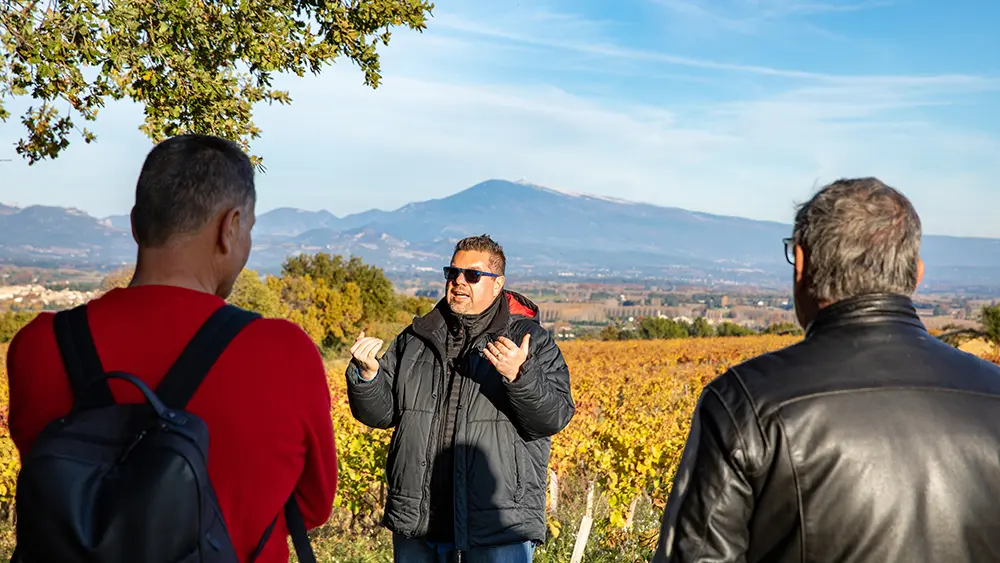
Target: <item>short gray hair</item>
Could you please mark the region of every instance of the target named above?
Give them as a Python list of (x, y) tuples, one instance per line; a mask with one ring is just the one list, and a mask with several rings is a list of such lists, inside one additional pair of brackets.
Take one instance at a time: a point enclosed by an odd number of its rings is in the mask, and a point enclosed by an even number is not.
[(834, 302), (856, 296), (879, 293), (910, 295), (916, 291), (918, 266), (922, 229), (919, 217), (909, 200), (900, 192), (875, 178), (840, 179), (822, 188), (812, 199), (797, 208), (792, 241), (801, 247), (806, 258), (805, 268), (810, 282), (809, 293), (820, 302)]
[(256, 201), (253, 164), (238, 143), (215, 136), (198, 134), (185, 134), (169, 138), (157, 144), (147, 155), (136, 186), (133, 220), (138, 244), (144, 247), (161, 247), (174, 235), (196, 231), (206, 224), (209, 219), (224, 206), (248, 207)]

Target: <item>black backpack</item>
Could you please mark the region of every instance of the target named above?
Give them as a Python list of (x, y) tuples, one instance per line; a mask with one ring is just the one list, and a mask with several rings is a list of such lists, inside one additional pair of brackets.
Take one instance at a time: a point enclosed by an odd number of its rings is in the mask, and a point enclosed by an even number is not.
[[(207, 470), (209, 435), (203, 419), (183, 410), (214, 363), (237, 333), (260, 315), (226, 304), (204, 323), (154, 392), (133, 374), (104, 371), (90, 334), (85, 304), (54, 315), (55, 333), (75, 398), (70, 414), (47, 425), (23, 460), (15, 497), (17, 546), (12, 563), (235, 563), (239, 561), (224, 521)], [(294, 494), (283, 507), (299, 562), (316, 562)], [(107, 378), (126, 379), (141, 390), (147, 402), (135, 404), (115, 404)], [(265, 531), (249, 561), (255, 561), (276, 523), (278, 514)]]

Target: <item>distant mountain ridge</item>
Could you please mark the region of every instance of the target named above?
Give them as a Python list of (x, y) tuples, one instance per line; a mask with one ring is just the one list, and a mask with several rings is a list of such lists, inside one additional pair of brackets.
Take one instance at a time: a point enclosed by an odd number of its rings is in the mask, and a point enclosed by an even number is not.
[[(391, 211), (377, 209), (339, 217), (330, 212), (280, 208), (259, 215), (254, 232), (254, 246), (249, 266), (264, 271), (276, 271), (288, 254), (323, 252), (358, 256), (393, 273), (435, 271), (446, 262), (457, 239), (473, 234), (488, 233), (504, 245), (511, 275), (534, 277), (568, 275), (595, 277), (638, 276), (687, 281), (730, 283), (770, 283), (787, 286), (790, 271), (780, 241), (792, 231), (789, 224), (713, 214), (556, 190), (527, 183), (491, 179), (443, 198), (410, 203)], [(22, 209), (0, 206), (0, 260), (85, 260), (96, 264), (134, 261), (134, 249), (127, 215), (98, 219), (76, 210), (33, 207)], [(923, 250), (928, 282), (1000, 287), (1000, 239), (936, 236), (924, 236)]]

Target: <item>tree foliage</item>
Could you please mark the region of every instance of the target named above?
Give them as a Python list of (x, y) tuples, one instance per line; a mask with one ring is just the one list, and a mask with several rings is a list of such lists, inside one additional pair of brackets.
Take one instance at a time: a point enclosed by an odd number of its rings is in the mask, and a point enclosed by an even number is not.
[(786, 335), (803, 335), (804, 333), (803, 329), (796, 324), (787, 322), (781, 322), (769, 326), (761, 333), (765, 334)]
[(428, 314), (435, 307), (436, 303), (434, 300), (426, 297), (416, 297), (404, 295), (398, 295), (396, 301), (396, 308), (401, 313), (410, 317), (417, 316), (422, 316)]
[(983, 331), (988, 341), (992, 343), (1000, 353), (1000, 305), (991, 305), (982, 307), (981, 312), (981, 317), (980, 321), (983, 326)]
[[(339, 57), (346, 57), (363, 71), (365, 84), (376, 89), (381, 81), (377, 43), (388, 44), (392, 27), (404, 26), (421, 32), (434, 5), (424, 0), (359, 0), (327, 2), (308, 0), (48, 0), (0, 0), (0, 119), (6, 121), (11, 115), (1, 104), (5, 97), (29, 95), (39, 102), (20, 117), (28, 135), (17, 143), (17, 152), (31, 164), (46, 158), (56, 158), (69, 144), (69, 136), (77, 127), (76, 117), (93, 122), (108, 100), (129, 99), (145, 107), (145, 120), (139, 129), (155, 142), (180, 133), (207, 133), (233, 139), (249, 151), (249, 140), (261, 136), (252, 119), (252, 107), (259, 102), (291, 104), (289, 93), (272, 87), (273, 73), (316, 74)], [(93, 142), (97, 137), (85, 128), (79, 130), (85, 142)]]
[(272, 289), (268, 284), (256, 271), (244, 269), (238, 277), (227, 301), (233, 305), (260, 313), (263, 317), (278, 318), (287, 318), (286, 309), (280, 298), (280, 294)]
[(715, 330), (704, 317), (699, 317), (690, 325), (689, 332), (690, 336), (702, 338), (703, 337), (711, 337), (715, 335)]
[(0, 343), (6, 343), (11, 341), (19, 330), (29, 323), (37, 316), (37, 312), (25, 312), (9, 311), (0, 313)]
[(688, 328), (682, 324), (671, 319), (659, 317), (645, 317), (640, 320), (638, 330), (640, 337), (646, 339), (661, 339), (684, 338), (689, 336)]
[(720, 337), (749, 336), (757, 334), (754, 330), (729, 322), (724, 322), (716, 326), (716, 335)]
[(298, 324), (321, 347), (333, 352), (342, 352), (354, 341), (361, 330), (389, 341), (417, 316), (428, 313), (436, 303), (432, 300), (396, 294), (392, 284), (379, 268), (365, 264), (357, 257), (346, 260), (341, 256), (320, 253), (315, 255), (301, 255), (286, 259), (281, 275), (262, 278), (256, 271), (244, 270), (236, 281), (228, 301), (241, 307), (256, 311), (267, 317), (282, 318)]
[(103, 278), (99, 287), (100, 291), (105, 292), (115, 288), (125, 288), (130, 284), (135, 272), (135, 265), (129, 265), (113, 271)]
[[(714, 326), (709, 323), (704, 317), (699, 317), (692, 322), (688, 322), (683, 319), (678, 320), (656, 317), (644, 317), (637, 320), (633, 329), (622, 328), (614, 324), (607, 325), (600, 331), (598, 338), (604, 341), (627, 340), (651, 340), (737, 336), (752, 336), (760, 333), (752, 329), (743, 327), (731, 322), (724, 322)], [(792, 330), (786, 332), (795, 334)], [(786, 334), (784, 330), (780, 334)], [(769, 334), (773, 332), (764, 331)]]
[(301, 277), (308, 276), (314, 280), (323, 280), (328, 288), (335, 291), (342, 291), (347, 283), (352, 282), (357, 285), (363, 307), (361, 322), (368, 323), (384, 322), (392, 319), (398, 304), (391, 280), (386, 277), (382, 269), (365, 263), (358, 257), (351, 257), (348, 261), (339, 255), (331, 255), (327, 253), (303, 254), (287, 258), (281, 271), (284, 277)]

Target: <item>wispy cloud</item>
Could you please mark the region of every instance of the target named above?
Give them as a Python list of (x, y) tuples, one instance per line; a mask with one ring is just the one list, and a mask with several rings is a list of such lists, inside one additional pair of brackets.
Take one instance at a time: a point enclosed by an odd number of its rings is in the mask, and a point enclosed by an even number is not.
[[(413, 200), (444, 196), (489, 177), (522, 178), (554, 187), (706, 211), (789, 221), (794, 201), (805, 199), (816, 184), (851, 175), (877, 175), (909, 194), (922, 214), (928, 231), (1000, 236), (989, 210), (1000, 207), (1000, 192), (993, 187), (1000, 170), (1000, 138), (983, 125), (949, 121), (950, 113), (1000, 90), (1000, 78), (971, 72), (839, 73), (817, 64), (802, 66), (775, 58), (747, 56), (737, 63), (717, 54), (689, 57), (651, 42), (623, 41), (631, 28), (605, 17), (541, 8), (483, 13), (483, 5), (470, 1), (468, 10), (442, 6), (424, 34), (398, 33), (383, 58), (384, 84), (375, 92), (362, 86), (358, 70), (345, 62), (314, 78), (281, 77), (277, 86), (291, 90), (293, 106), (260, 107), (256, 118), (265, 135), (252, 149), (265, 157), (269, 172), (259, 179), (262, 209), (286, 205), (348, 213), (373, 207), (394, 208)], [(141, 122), (141, 109), (116, 103), (104, 111), (99, 145), (76, 145), (62, 160), (31, 169), (12, 165), (14, 185), (25, 186), (17, 196), (111, 211), (102, 200), (114, 193), (116, 212), (125, 211), (146, 146), (134, 128)], [(760, 2), (759, 10), (820, 13), (826, 4)], [(13, 127), (0, 131), (1, 143), (11, 141)]]
[[(328, 75), (315, 91), (332, 91), (336, 94), (300, 96), (297, 103), (304, 112), (296, 121), (270, 113), (264, 129), (278, 128), (278, 118), (305, 140), (295, 157), (269, 156), (278, 139), (259, 144), (278, 174), (265, 180), (272, 193), (280, 186), (294, 185), (310, 191), (314, 207), (329, 199), (337, 186), (352, 187), (335, 195), (342, 212), (364, 208), (374, 198), (386, 209), (401, 205), (420, 193), (422, 197), (440, 197), (488, 177), (525, 178), (542, 184), (687, 208), (789, 221), (792, 202), (806, 197), (817, 179), (823, 183), (844, 175), (876, 174), (907, 192), (924, 213), (929, 232), (941, 232), (968, 211), (946, 201), (940, 187), (958, 185), (968, 194), (976, 193), (981, 205), (1000, 206), (1000, 194), (991, 191), (991, 176), (1000, 173), (992, 151), (1000, 148), (994, 137), (969, 133), (900, 112), (920, 102), (859, 88), (844, 99), (828, 89), (802, 88), (759, 100), (736, 101), (681, 110), (637, 104), (603, 103), (549, 87), (516, 87), (497, 84), (467, 84), (418, 79), (388, 79), (383, 93), (375, 98), (358, 88), (332, 88), (338, 80)], [(293, 170), (303, 162), (331, 162), (328, 155), (337, 155), (333, 180), (310, 185)], [(966, 234), (1000, 235), (993, 223), (964, 224)], [(326, 123), (337, 123), (343, 137), (329, 130)], [(354, 165), (369, 160), (379, 162), (377, 167)]]
[(711, 2), (703, 0), (650, 0), (655, 4), (669, 9), (676, 14), (700, 18), (707, 22), (712, 22), (735, 30), (750, 31), (760, 22), (777, 20), (794, 16), (806, 16), (827, 14), (859, 12), (896, 6), (898, 2), (887, 0), (878, 0), (859, 2), (807, 2), (796, 0), (731, 0), (724, 2)]
[[(841, 13), (865, 11), (896, 6), (900, 3), (893, 1), (878, 1), (837, 3), (829, 2), (805, 2), (780, 0), (771, 2), (764, 2), (764, 8), (763, 13), (768, 17), (781, 17), (791, 15), (802, 15), (832, 13)], [(755, 1), (748, 3), (757, 7), (763, 4)]]
[(895, 6), (897, 2), (876, 0), (860, 2), (809, 2), (797, 0), (728, 0), (722, 1), (696, 0), (650, 0), (654, 5), (664, 8), (671, 18), (681, 20), (670, 29), (683, 29), (688, 34), (701, 32), (702, 36), (710, 37), (717, 31), (760, 37), (786, 33), (804, 34), (847, 44), (854, 39), (836, 33), (816, 21), (821, 17), (867, 11)]
[(832, 82), (871, 83), (892, 84), (902, 86), (958, 86), (972, 88), (982, 91), (1000, 89), (1000, 78), (988, 77), (958, 73), (921, 75), (857, 75), (825, 73), (760, 65), (750, 65), (681, 56), (665, 52), (630, 48), (591, 37), (589, 42), (567, 41), (540, 34), (526, 34), (501, 28), (451, 15), (443, 15), (435, 21), (438, 28), (480, 37), (504, 40), (508, 42), (611, 58), (650, 62), (703, 69)]

